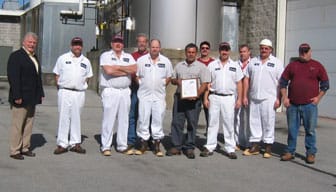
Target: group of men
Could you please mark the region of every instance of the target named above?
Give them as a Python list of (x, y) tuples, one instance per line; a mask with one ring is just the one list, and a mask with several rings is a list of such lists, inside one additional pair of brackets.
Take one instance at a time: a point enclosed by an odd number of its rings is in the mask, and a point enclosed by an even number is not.
[[(280, 160), (287, 161), (295, 158), (296, 140), (302, 119), (306, 134), (306, 163), (315, 163), (316, 143), (317, 105), (329, 87), (328, 76), (323, 66), (311, 58), (311, 47), (306, 43), (299, 46), (299, 59), (290, 63), (284, 70), (282, 62), (272, 55), (273, 47), (272, 42), (266, 38), (259, 43), (260, 55), (250, 59), (250, 50), (247, 44), (239, 46), (240, 60), (234, 61), (230, 58), (231, 46), (228, 42), (219, 43), (219, 56), (216, 60), (209, 56), (210, 42), (203, 41), (198, 48), (193, 42), (185, 46), (185, 60), (180, 62), (173, 68), (170, 60), (161, 54), (161, 42), (157, 39), (148, 40), (146, 34), (138, 34), (137, 39), (138, 50), (131, 55), (124, 51), (123, 36), (115, 35), (111, 41), (111, 50), (101, 53), (100, 60), (101, 74), (100, 78), (101, 96), (103, 107), (103, 113), (101, 133), (101, 151), (104, 156), (110, 156), (114, 131), (117, 132), (116, 149), (119, 153), (141, 155), (147, 151), (150, 144), (155, 155), (159, 157), (165, 156), (159, 146), (164, 137), (163, 123), (166, 107), (166, 86), (170, 83), (177, 87), (174, 96), (173, 113), (171, 127), (171, 139), (172, 147), (166, 152), (166, 156), (185, 154), (188, 159), (195, 159), (196, 133), (200, 112), (203, 106), (207, 123), (206, 142), (199, 156), (206, 157), (212, 155), (217, 147), (217, 136), (219, 127), (223, 128), (225, 154), (231, 159), (237, 159), (236, 150), (244, 149), (243, 156), (259, 155), (262, 142), (265, 147), (263, 158), (272, 157), (272, 144), (274, 143), (275, 111), (281, 104), (281, 100), (287, 109), (288, 129), (288, 146)], [(12, 53), (8, 61), (8, 78), (10, 86), (9, 100), (13, 114), (10, 143), (10, 158), (22, 160), (26, 156), (36, 156), (30, 149), (30, 139), (36, 105), (40, 103), (44, 96), (41, 77), (41, 67), (35, 55), (37, 40), (36, 34), (30, 32), (25, 35), (22, 49)], [(93, 76), (90, 61), (82, 54), (83, 40), (79, 37), (74, 37), (71, 41), (69, 52), (62, 55), (57, 59), (54, 70), (58, 93), (59, 127), (58, 127), (56, 155), (70, 151), (83, 154), (87, 151), (81, 147), (80, 113), (84, 105), (88, 79)], [(187, 90), (192, 94), (185, 96), (186, 82), (195, 82), (194, 91)], [(187, 121), (187, 134), (183, 133)], [(201, 57), (197, 58), (199, 48)], [(113, 125), (117, 119), (117, 126)]]

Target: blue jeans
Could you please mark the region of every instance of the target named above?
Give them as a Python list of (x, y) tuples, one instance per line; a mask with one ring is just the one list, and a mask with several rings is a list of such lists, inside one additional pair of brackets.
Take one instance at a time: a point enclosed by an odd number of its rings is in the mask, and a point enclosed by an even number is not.
[(128, 137), (128, 142), (127, 140), (128, 145), (134, 145), (136, 141), (137, 138), (136, 131), (138, 116), (138, 108), (137, 87), (132, 87), (131, 90), (131, 103), (129, 115), (129, 120)]
[(288, 145), (286, 151), (292, 154), (294, 154), (296, 149), (297, 138), (302, 119), (302, 121), (305, 131), (305, 141), (306, 155), (311, 154), (315, 155), (317, 151), (316, 144), (316, 131), (315, 131), (317, 124), (317, 118), (318, 110), (316, 105), (312, 104), (301, 105), (297, 105), (291, 104), (287, 109), (287, 115), (288, 133), (288, 137), (287, 141)]

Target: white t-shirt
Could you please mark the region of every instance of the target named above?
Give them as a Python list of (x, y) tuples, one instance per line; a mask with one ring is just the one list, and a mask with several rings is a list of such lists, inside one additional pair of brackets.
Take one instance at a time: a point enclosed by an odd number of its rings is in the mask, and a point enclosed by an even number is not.
[[(104, 65), (111, 66), (115, 65), (126, 66), (136, 64), (135, 60), (134, 59), (131, 54), (125, 53), (123, 50), (119, 59), (114, 51), (110, 50), (103, 53), (100, 57), (100, 66), (106, 66)], [(100, 78), (100, 86), (103, 88), (128, 88), (131, 83), (131, 75), (123, 76), (116, 76), (105, 74), (104, 70), (102, 70)]]
[(77, 57), (70, 51), (60, 56), (59, 56), (52, 72), (59, 76), (58, 81), (57, 83), (60, 88), (65, 88), (81, 90), (86, 90), (88, 86), (87, 83), (86, 79), (91, 77), (93, 76), (91, 64), (90, 62), (85, 56), (81, 55)]
[(156, 100), (160, 100), (165, 99), (166, 93), (166, 79), (171, 77), (173, 72), (172, 65), (168, 58), (160, 54), (157, 63), (154, 63), (149, 53), (137, 59), (137, 66), (138, 66), (136, 75), (138, 76), (140, 80), (139, 85), (139, 89), (137, 93), (140, 100), (141, 99)]
[(238, 63), (230, 59), (228, 61), (225, 65), (222, 65), (221, 61), (217, 58), (216, 60), (209, 63), (208, 68), (211, 74), (211, 86), (210, 91), (220, 94), (235, 94), (236, 92), (237, 86), (237, 82), (241, 80), (244, 76), (240, 66), (239, 67)]
[(250, 89), (249, 94), (251, 99), (256, 100), (276, 99), (277, 95), (279, 81), (283, 70), (283, 63), (278, 59), (272, 55), (270, 55), (267, 62), (263, 64), (259, 56), (252, 59), (248, 66), (246, 71), (245, 76), (249, 78), (250, 81), (249, 88)]

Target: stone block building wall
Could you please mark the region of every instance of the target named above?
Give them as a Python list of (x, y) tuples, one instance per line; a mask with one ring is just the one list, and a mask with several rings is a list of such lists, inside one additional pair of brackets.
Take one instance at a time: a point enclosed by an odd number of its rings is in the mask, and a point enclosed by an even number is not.
[(259, 54), (259, 48), (258, 44), (262, 39), (267, 38), (271, 40), (273, 44), (274, 49), (272, 50), (274, 55), (276, 51), (275, 49), (276, 41), (276, 29), (277, 7), (277, 0), (239, 0), (238, 4), (240, 8), (239, 31), (239, 44), (247, 43), (252, 49), (252, 55), (254, 56)]
[(13, 48), (13, 50), (19, 49), (21, 46), (21, 27), (20, 23), (14, 23), (0, 22), (0, 46), (12, 46)]

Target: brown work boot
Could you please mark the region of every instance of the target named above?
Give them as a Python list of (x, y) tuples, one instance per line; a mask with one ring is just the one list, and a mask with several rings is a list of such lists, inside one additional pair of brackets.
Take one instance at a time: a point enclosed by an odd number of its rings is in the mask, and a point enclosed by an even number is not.
[(315, 155), (313, 154), (308, 154), (306, 157), (306, 163), (310, 164), (314, 164), (315, 162)]
[(171, 148), (171, 149), (166, 152), (166, 156), (181, 155), (181, 150), (178, 149), (174, 147)]
[(281, 161), (289, 161), (295, 158), (294, 155), (288, 152), (284, 153), (281, 157)]
[(147, 141), (146, 141), (142, 139), (141, 140), (141, 145), (139, 150), (141, 154), (138, 155), (141, 155), (143, 154), (147, 151), (148, 145)]
[(245, 151), (244, 151), (243, 155), (248, 156), (254, 155), (258, 155), (260, 152), (260, 148), (258, 143), (252, 143), (252, 146), (249, 150)]
[(271, 152), (272, 146), (272, 144), (266, 144), (265, 149), (265, 151), (263, 155), (264, 158), (271, 158), (272, 156)]
[(163, 157), (164, 156), (160, 149), (160, 140), (155, 140), (154, 150), (154, 154), (158, 157)]
[(71, 152), (75, 152), (81, 154), (85, 154), (86, 152), (86, 150), (79, 145), (81, 144), (74, 144), (76, 145), (71, 148), (70, 149)]

